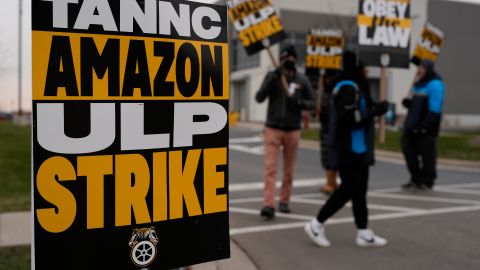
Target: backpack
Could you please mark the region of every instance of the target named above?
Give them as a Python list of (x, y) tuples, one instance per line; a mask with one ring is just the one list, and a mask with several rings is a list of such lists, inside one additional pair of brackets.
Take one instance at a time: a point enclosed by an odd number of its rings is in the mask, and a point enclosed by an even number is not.
[[(335, 99), (345, 86), (351, 86), (355, 91), (355, 102), (351, 105), (347, 106), (346, 109), (354, 109), (355, 121), (360, 122), (362, 118), (361, 112), (366, 109), (366, 100), (361, 93), (358, 84), (350, 80), (343, 80), (336, 84), (329, 101), (330, 104), (329, 109), (330, 116), (329, 129), (330, 131), (327, 143), (330, 149), (329, 159), (336, 164), (331, 164), (337, 166), (338, 166), (338, 151), (336, 142), (338, 121), (337, 110), (335, 102)], [(367, 145), (365, 135), (365, 128), (358, 128), (356, 129), (352, 129), (351, 134), (351, 151), (356, 154), (365, 154), (367, 151)]]

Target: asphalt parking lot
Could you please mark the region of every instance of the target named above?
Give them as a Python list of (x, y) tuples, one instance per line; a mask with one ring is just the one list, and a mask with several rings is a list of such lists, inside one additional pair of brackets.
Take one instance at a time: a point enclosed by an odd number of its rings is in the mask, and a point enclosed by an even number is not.
[(403, 191), (398, 187), (409, 178), (407, 172), (401, 161), (394, 162), (381, 160), (371, 169), (370, 188), (368, 196), (370, 215), (370, 227), (390, 241), (385, 248), (363, 249), (354, 246), (355, 232), (350, 204), (329, 220), (326, 233), (333, 246), (327, 249), (318, 248), (306, 236), (303, 231), (303, 225), (312, 218), (328, 197), (318, 191), (324, 180), (324, 172), (320, 165), (318, 150), (301, 148), (299, 152), (291, 206), (293, 211), (290, 215), (277, 213), (275, 220), (269, 221), (262, 220), (258, 215), (262, 204), (263, 147), (260, 129), (233, 128), (231, 132), (230, 149), (230, 223), (232, 239), (246, 252), (259, 269), (399, 269), (480, 269), (480, 262), (478, 258), (480, 247), (480, 177), (478, 172), (455, 170), (440, 170), (437, 185), (434, 191), (412, 193)]

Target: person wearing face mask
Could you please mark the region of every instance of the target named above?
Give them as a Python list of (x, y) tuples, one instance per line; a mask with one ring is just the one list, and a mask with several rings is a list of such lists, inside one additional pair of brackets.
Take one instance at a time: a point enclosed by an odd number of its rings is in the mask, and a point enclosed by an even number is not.
[(256, 94), (256, 101), (260, 103), (268, 99), (267, 119), (264, 132), (265, 155), (264, 182), (264, 202), (260, 214), (263, 218), (272, 219), (275, 215), (275, 197), (276, 189), (275, 185), (280, 151), (283, 152), (284, 169), (279, 204), (279, 211), (283, 213), (290, 213), (290, 209), (289, 205), (293, 182), (294, 168), (297, 156), (297, 150), (299, 142), (302, 116), (302, 110), (313, 110), (315, 105), (311, 86), (307, 78), (301, 74), (297, 73), (296, 66), (297, 54), (293, 46), (289, 46), (282, 51), (281, 56), (281, 65), (275, 70), (267, 74), (260, 88)]
[(408, 190), (425, 190), (432, 189), (436, 178), (437, 138), (439, 133), (442, 114), (442, 110), (445, 92), (445, 87), (439, 75), (435, 72), (434, 63), (428, 60), (423, 60), (418, 69), (416, 81), (412, 90), (412, 96), (403, 100), (402, 104), (408, 109), (401, 141), (402, 149), (410, 175), (410, 181), (401, 187)]
[(335, 83), (336, 76), (338, 75), (338, 70), (327, 69), (321, 78), (317, 96), (317, 106), (316, 113), (318, 116), (321, 124), (320, 135), (320, 141), (321, 149), (320, 153), (321, 159), (321, 163), (325, 171), (326, 179), (326, 183), (320, 189), (320, 191), (326, 194), (331, 194), (337, 187), (337, 175), (338, 167), (330, 152), (331, 150), (327, 142), (329, 135), (330, 105), (331, 107), (330, 99)]
[(305, 225), (304, 229), (309, 238), (317, 245), (321, 247), (327, 247), (331, 245), (325, 234), (325, 222), (342, 208), (348, 201), (352, 202), (353, 214), (357, 231), (356, 244), (361, 247), (377, 247), (387, 245), (387, 240), (377, 235), (368, 228), (368, 219), (367, 194), (369, 175), (369, 169), (374, 163), (374, 140), (375, 136), (374, 121), (375, 117), (382, 115), (388, 111), (388, 102), (384, 101), (376, 103), (372, 100), (365, 68), (361, 65), (357, 67), (356, 54), (350, 51), (346, 51), (343, 56), (343, 69), (332, 91), (329, 126), (329, 132), (327, 142), (330, 148), (330, 154), (336, 152), (337, 161), (341, 184), (333, 193), (318, 213), (317, 217), (313, 219)]

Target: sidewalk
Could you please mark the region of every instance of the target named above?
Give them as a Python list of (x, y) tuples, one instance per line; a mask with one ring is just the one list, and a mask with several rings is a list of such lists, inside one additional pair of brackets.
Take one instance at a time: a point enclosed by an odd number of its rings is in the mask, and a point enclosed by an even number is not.
[(0, 247), (16, 246), (25, 245), (30, 245), (31, 241), (31, 221), (30, 212), (16, 212), (12, 213), (0, 213)]
[[(31, 245), (31, 212), (14, 212), (12, 213), (0, 213), (0, 247), (20, 246)], [(230, 241), (231, 249), (231, 259), (207, 263), (193, 266), (193, 270), (257, 270), (257, 268), (247, 255), (244, 252), (234, 241)]]

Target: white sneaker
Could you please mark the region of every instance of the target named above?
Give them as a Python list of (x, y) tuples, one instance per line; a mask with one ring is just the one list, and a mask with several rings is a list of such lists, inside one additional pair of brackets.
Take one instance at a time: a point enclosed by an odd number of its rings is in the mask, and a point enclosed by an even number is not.
[(360, 247), (379, 247), (384, 246), (388, 243), (386, 239), (374, 234), (372, 230), (366, 229), (364, 230), (358, 230), (356, 240), (356, 244)]
[(306, 233), (315, 244), (321, 247), (329, 247), (332, 245), (331, 244), (328, 240), (325, 235), (325, 228), (319, 222), (314, 219), (310, 222), (306, 224), (304, 228)]

